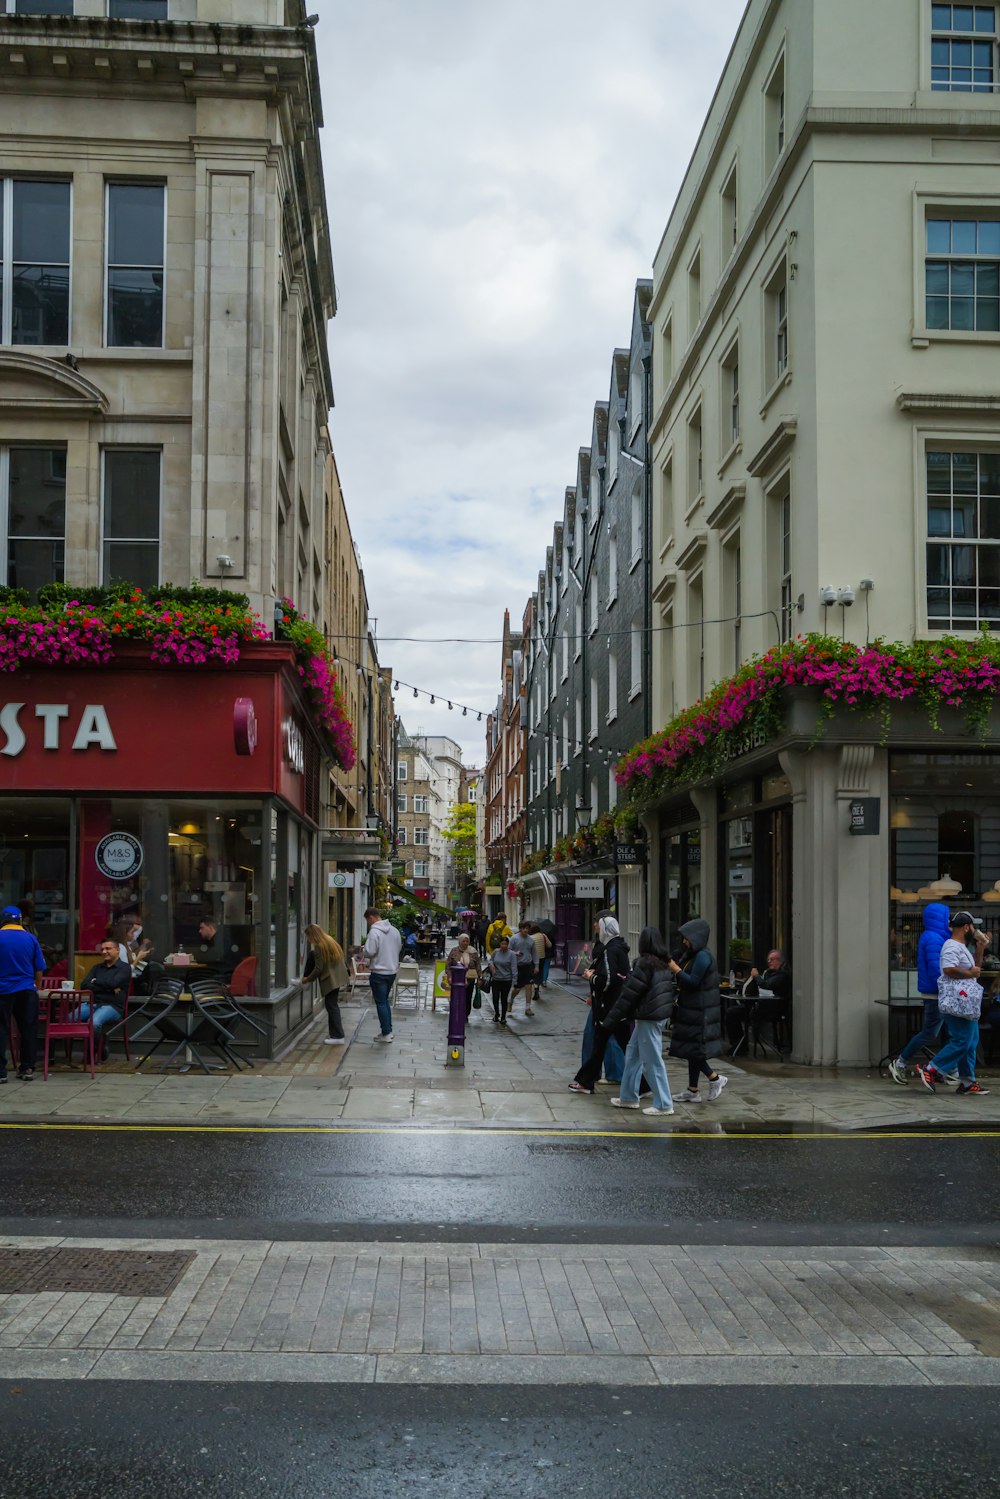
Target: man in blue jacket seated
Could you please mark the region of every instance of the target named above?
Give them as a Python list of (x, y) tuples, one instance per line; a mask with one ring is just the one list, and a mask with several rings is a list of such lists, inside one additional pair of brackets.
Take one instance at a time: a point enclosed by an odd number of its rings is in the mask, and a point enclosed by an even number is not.
[[(121, 959), (119, 945), (116, 940), (108, 939), (101, 943), (102, 961), (89, 970), (80, 987), (92, 994), (95, 1041), (95, 1049), (99, 1049), (102, 1061), (107, 1056), (107, 1046), (103, 1039), (97, 1044), (101, 1032), (106, 1026), (115, 1024), (123, 1018), (126, 1000), (132, 976), (130, 965)], [(80, 1011), (81, 1018), (86, 1019), (90, 1012), (90, 1004), (83, 1004)]]
[(907, 1084), (906, 1065), (937, 1040), (945, 1023), (939, 1012), (938, 1003), (938, 985), (941, 951), (945, 942), (950, 936), (950, 913), (947, 905), (934, 901), (926, 906), (923, 917), (924, 929), (919, 941), (917, 959), (918, 989), (924, 1000), (922, 1029), (907, 1042), (897, 1058), (889, 1063), (889, 1073), (894, 1082), (903, 1085)]

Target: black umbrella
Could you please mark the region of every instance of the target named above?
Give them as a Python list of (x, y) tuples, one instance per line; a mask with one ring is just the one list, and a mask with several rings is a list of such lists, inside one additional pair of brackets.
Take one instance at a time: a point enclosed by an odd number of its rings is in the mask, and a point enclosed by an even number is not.
[(551, 939), (554, 939), (555, 933), (555, 927), (553, 922), (548, 919), (541, 919), (533, 923)]

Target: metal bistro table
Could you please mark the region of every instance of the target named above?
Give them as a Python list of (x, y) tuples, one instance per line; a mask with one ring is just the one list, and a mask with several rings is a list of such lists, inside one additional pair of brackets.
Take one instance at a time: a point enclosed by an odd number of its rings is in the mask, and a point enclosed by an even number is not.
[[(198, 1026), (205, 1018), (195, 1004), (193, 996), (185, 986), (177, 995), (164, 996), (163, 1008), (130, 1035), (130, 1043), (134, 1044), (150, 1030), (158, 1029), (164, 1041), (176, 1041), (175, 1048), (167, 1059), (158, 1065), (161, 1072), (175, 1068), (181, 1073), (187, 1073), (196, 1061), (207, 1074), (213, 1070), (228, 1071), (226, 1064), (215, 1060), (206, 1061), (191, 1041)], [(208, 972), (202, 965), (190, 965), (190, 977), (207, 976)], [(177, 980), (189, 976), (189, 969), (172, 969), (171, 977)], [(154, 1054), (149, 1051), (136, 1064), (136, 1071)]]

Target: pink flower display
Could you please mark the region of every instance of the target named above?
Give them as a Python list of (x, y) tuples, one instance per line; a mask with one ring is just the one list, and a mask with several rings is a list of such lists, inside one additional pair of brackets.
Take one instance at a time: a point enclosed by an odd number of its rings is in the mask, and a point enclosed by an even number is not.
[(930, 726), (935, 728), (940, 705), (966, 710), (969, 729), (983, 733), (992, 704), (1000, 692), (1000, 643), (985, 634), (966, 640), (950, 639), (906, 645), (877, 642), (861, 647), (822, 636), (801, 637), (748, 662), (732, 677), (718, 684), (704, 699), (675, 717), (667, 727), (634, 747), (616, 765), (616, 779), (633, 801), (644, 802), (674, 785), (689, 784), (717, 771), (748, 732), (760, 732), (763, 742), (780, 732), (782, 695), (789, 688), (816, 689), (822, 703), (818, 730), (835, 705), (881, 713), (885, 726), (892, 704), (917, 697), (926, 709)]

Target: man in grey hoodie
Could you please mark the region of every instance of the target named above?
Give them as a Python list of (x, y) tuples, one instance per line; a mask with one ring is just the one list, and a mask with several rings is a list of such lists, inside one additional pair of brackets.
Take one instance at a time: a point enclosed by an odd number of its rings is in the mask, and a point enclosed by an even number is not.
[(401, 934), (376, 908), (370, 907), (365, 912), (369, 933), (363, 951), (371, 959), (370, 985), (380, 1024), (381, 1034), (376, 1040), (389, 1045), (393, 1040), (392, 1014), (389, 997), (398, 972), (401, 943)]

